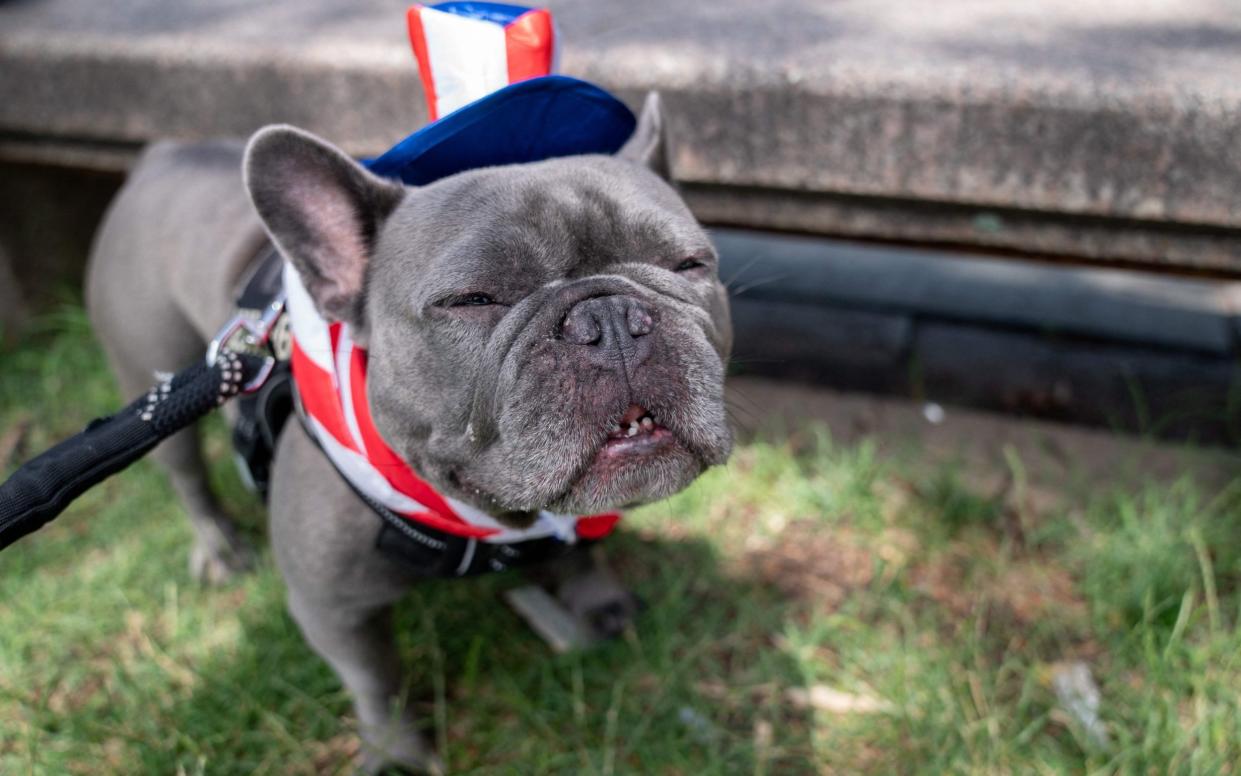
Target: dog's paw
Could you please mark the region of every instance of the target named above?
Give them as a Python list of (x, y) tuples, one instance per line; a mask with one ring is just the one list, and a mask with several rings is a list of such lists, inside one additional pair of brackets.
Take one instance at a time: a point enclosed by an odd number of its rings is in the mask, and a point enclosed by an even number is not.
[(436, 757), (432, 756), (432, 760), (421, 765), (395, 764), (387, 762), (383, 762), (370, 766), (364, 763), (357, 772), (358, 776), (443, 776), (447, 773), (443, 765)]
[(619, 636), (634, 619), (641, 608), (640, 601), (619, 583), (610, 572), (596, 568), (565, 580), (557, 591), (557, 597), (579, 622), (592, 630), (597, 637), (607, 639)]
[(233, 541), (209, 544), (200, 540), (193, 545), (189, 558), (189, 569), (191, 577), (201, 584), (212, 586), (222, 585), (253, 569), (255, 560), (254, 552), (245, 542), (239, 539)]
[(617, 599), (595, 607), (584, 612), (584, 619), (599, 637), (609, 639), (619, 636), (633, 621), (640, 608), (636, 599), (632, 595), (626, 594)]
[(445, 765), (439, 757), (426, 745), (421, 736), (414, 736), (398, 747), (373, 747), (363, 743), (365, 755), (358, 770), (359, 776), (444, 776), (447, 772)]

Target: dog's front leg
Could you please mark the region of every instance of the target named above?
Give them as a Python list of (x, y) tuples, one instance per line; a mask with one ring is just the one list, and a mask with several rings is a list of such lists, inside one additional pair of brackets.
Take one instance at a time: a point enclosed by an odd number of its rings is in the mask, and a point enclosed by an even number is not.
[(333, 668), (353, 697), (363, 749), (365, 773), (378, 773), (394, 765), (432, 774), (443, 773), (443, 767), (423, 738), (402, 697), (402, 674), (392, 626), (392, 606), (345, 608), (311, 601), (291, 590), (289, 596), (289, 609), (309, 643)]
[(420, 579), (413, 571), (377, 552), (373, 544), (381, 523), (342, 480), (297, 422), (290, 422), (281, 436), (272, 475), (271, 506), (271, 541), (276, 560), (288, 586), (288, 608), (312, 647), (331, 665), (353, 697), (368, 771), (377, 772), (385, 765), (398, 765), (416, 772), (436, 773), (442, 768), (416, 728), (415, 720), (400, 699), (406, 690), (391, 623), (391, 607)]

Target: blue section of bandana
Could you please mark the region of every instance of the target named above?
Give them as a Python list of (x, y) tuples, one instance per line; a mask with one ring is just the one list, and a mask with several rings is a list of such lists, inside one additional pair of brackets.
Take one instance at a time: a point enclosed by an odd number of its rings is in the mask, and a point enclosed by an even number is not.
[(500, 3), (455, 1), (443, 2), (430, 6), (432, 9), (465, 17), (483, 20), (505, 26), (531, 10), (532, 8)]
[(620, 149), (637, 125), (634, 115), (625, 105), (601, 88), (571, 77), (552, 75), (511, 84), (457, 110), (415, 132), (377, 158), (363, 162), (376, 174), (401, 180), (409, 185), (424, 185), (444, 177), (475, 168), (529, 162), (582, 154), (612, 154)]

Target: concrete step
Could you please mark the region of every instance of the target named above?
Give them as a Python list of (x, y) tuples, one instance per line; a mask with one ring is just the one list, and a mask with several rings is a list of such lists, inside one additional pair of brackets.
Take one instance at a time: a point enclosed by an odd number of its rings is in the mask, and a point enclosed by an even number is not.
[[(636, 104), (647, 88), (663, 91), (674, 138), (673, 166), (699, 216), (715, 223), (926, 243), (949, 243), (1221, 273), (1241, 273), (1241, 112), (1241, 17), (1212, 0), (966, 3), (786, 0), (770, 3), (553, 0), (564, 41), (563, 71), (599, 82)], [(205, 4), (184, 0), (44, 0), (0, 5), (0, 151), (12, 158), (57, 147), (30, 141), (56, 140), (70, 157), (109, 158), (96, 149), (134, 147), (152, 138), (244, 135), (271, 121), (298, 123), (362, 154), (382, 150), (424, 122), (422, 101), (399, 4), (378, 0), (261, 0)]]
[(718, 228), (712, 234), (724, 261), (721, 273), (738, 299), (770, 300), (884, 315), (901, 319), (928, 318), (1030, 330), (1049, 336), (1071, 336), (1224, 355), (1235, 352), (1241, 283), (1164, 277), (1133, 271), (1061, 266), (978, 255)]

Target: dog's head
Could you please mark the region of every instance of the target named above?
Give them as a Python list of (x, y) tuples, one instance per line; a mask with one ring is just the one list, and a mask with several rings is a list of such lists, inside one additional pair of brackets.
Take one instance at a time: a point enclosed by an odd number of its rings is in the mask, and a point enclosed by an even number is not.
[(683, 488), (708, 466), (724, 462), (732, 445), (723, 404), (723, 378), (731, 337), (726, 293), (717, 276), (717, 258), (709, 239), (663, 176), (666, 167), (659, 99), (650, 96), (633, 137), (616, 156), (582, 156), (468, 171), (416, 189), (378, 178), (326, 142), (291, 127), (268, 127), (254, 136), (247, 151), (244, 173), (254, 206), (283, 254), (294, 264), (323, 316), (345, 322), (369, 353), (368, 396), (377, 428), (387, 443), (441, 491), (519, 523), (534, 509), (581, 514), (663, 498)]

